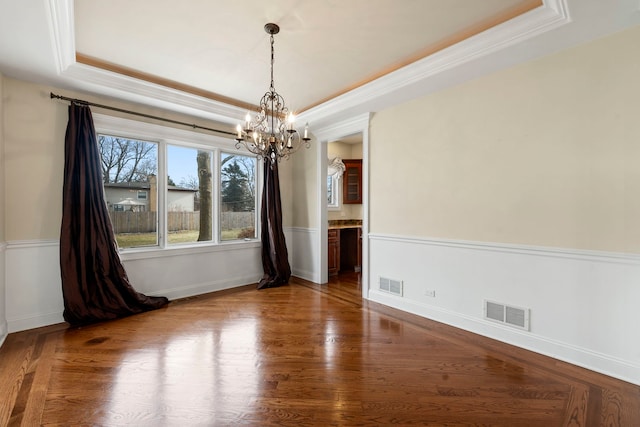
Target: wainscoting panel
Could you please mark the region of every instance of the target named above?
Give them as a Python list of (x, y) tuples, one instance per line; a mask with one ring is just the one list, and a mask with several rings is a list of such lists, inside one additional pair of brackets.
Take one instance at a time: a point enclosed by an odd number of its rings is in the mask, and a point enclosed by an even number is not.
[[(432, 239), (421, 239), (371, 234), (370, 239), (370, 299), (374, 301), (550, 356), (640, 385), (640, 342), (637, 338), (637, 327), (640, 323), (640, 256), (623, 254)], [(485, 299), (503, 304), (530, 309), (529, 331), (498, 324), (484, 318)], [(403, 282), (403, 296), (399, 297), (379, 290), (379, 277), (391, 277)]]
[(8, 335), (8, 327), (6, 317), (6, 294), (5, 287), (6, 271), (5, 267), (6, 249), (6, 245), (4, 242), (0, 242), (0, 347)]
[(62, 314), (63, 308), (59, 261), (59, 242), (55, 240), (40, 240), (38, 241), (19, 241), (7, 242), (6, 258), (6, 299), (8, 330), (12, 332), (63, 322)]
[(292, 274), (296, 276), (316, 283), (320, 283), (320, 272), (318, 248), (319, 248), (319, 229), (293, 227), (286, 230), (285, 234), (290, 233), (291, 237), (291, 243), (288, 247), (292, 268)]
[[(136, 290), (149, 295), (165, 295), (171, 300), (259, 282), (262, 272), (259, 242), (252, 242), (191, 249), (182, 248), (177, 250), (123, 253), (121, 257), (130, 280)], [(8, 242), (6, 250), (6, 316), (8, 332), (14, 332), (62, 322), (63, 305), (59, 261), (59, 241), (32, 241)]]
[(191, 253), (182, 252), (178, 255), (168, 254), (162, 257), (155, 257), (151, 259), (130, 259), (124, 258), (123, 262), (131, 282), (138, 291), (150, 295), (162, 295), (172, 299), (182, 298), (235, 287), (255, 283), (256, 285), (262, 276), (262, 268), (259, 242), (250, 246), (230, 244), (212, 247), (210, 251)]

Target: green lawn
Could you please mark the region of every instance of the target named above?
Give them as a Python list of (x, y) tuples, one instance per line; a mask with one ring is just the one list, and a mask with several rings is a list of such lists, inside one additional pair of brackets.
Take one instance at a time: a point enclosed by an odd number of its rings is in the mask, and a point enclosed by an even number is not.
[[(156, 233), (122, 233), (116, 235), (116, 240), (120, 248), (127, 248), (145, 246), (157, 246)], [(168, 242), (172, 244), (196, 242), (199, 234), (197, 230), (185, 230), (187, 231), (170, 232), (168, 238)], [(233, 229), (231, 230), (223, 230), (221, 238), (223, 240), (231, 240), (238, 239), (238, 235), (242, 232), (243, 229)]]

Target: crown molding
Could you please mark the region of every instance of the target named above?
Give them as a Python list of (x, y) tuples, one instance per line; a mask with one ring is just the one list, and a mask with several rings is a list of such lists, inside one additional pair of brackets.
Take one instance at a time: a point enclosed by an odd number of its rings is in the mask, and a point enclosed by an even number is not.
[(544, 5), (438, 52), (406, 66), (396, 71), (317, 106), (305, 112), (307, 121), (317, 121), (341, 111), (348, 110), (364, 103), (371, 103), (382, 97), (404, 89), (471, 61), (494, 53), (570, 23), (570, 18), (566, 0), (545, 0)]
[[(326, 126), (314, 130), (313, 133), (316, 138), (320, 141), (330, 141), (334, 139), (360, 132), (368, 128), (371, 114), (369, 113), (364, 113), (339, 122), (333, 122)], [(304, 119), (304, 115), (299, 115), (300, 118)]]
[[(354, 115), (364, 111), (376, 111), (371, 106), (399, 91), (418, 93), (414, 90), (416, 83), (422, 87), (435, 76), (479, 58), (489, 55), (562, 26), (571, 22), (566, 0), (544, 0), (543, 6), (539, 7), (454, 45), (317, 106), (301, 114), (299, 118), (308, 122), (321, 123), (338, 114)], [(115, 96), (127, 100), (231, 124), (241, 120), (245, 113), (245, 109), (193, 94), (76, 62), (74, 33), (73, 0), (47, 0), (51, 31), (59, 77), (67, 84), (102, 95)]]
[(121, 99), (153, 106), (209, 119), (223, 123), (234, 124), (241, 120), (246, 113), (246, 109), (185, 92), (165, 86), (79, 63), (73, 63), (61, 74), (62, 78), (73, 80), (77, 86), (79, 82), (88, 90), (101, 94), (111, 96), (117, 95)]
[(55, 58), (57, 73), (60, 74), (70, 66), (75, 63), (75, 38), (74, 15), (73, 0), (48, 0), (46, 9), (49, 19), (52, 44), (53, 51)]
[(94, 67), (76, 62), (75, 43), (74, 11), (73, 0), (47, 0), (47, 11), (50, 24), (50, 30), (58, 77), (72, 86), (100, 94), (140, 103), (205, 118), (223, 123), (236, 124), (246, 113), (246, 109), (192, 94), (150, 82)]

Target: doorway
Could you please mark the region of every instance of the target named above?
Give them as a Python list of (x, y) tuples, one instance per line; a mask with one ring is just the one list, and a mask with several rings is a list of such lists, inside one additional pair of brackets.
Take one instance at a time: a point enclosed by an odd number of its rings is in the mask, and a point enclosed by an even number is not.
[[(347, 285), (355, 283), (362, 297), (368, 298), (368, 191), (368, 130), (370, 114), (368, 113), (347, 121), (334, 124), (330, 127), (320, 129), (316, 134), (318, 141), (318, 182), (320, 183), (318, 195), (319, 237), (318, 247), (319, 283), (335, 283), (343, 278)], [(345, 182), (341, 180), (337, 184), (328, 178), (328, 169), (329, 161), (336, 157), (359, 162), (356, 167), (361, 181), (358, 189), (361, 197), (344, 204)], [(335, 270), (338, 261), (340, 265), (336, 274), (329, 275), (329, 255), (330, 233), (334, 244), (338, 234), (340, 246), (345, 248), (345, 257), (337, 255), (334, 246), (331, 261)], [(331, 205), (331, 185), (341, 203)], [(348, 177), (343, 174), (343, 180)]]
[(327, 211), (328, 233), (328, 268), (329, 282), (342, 278), (361, 283), (362, 259), (362, 244), (361, 246), (363, 212), (362, 197), (362, 133), (360, 132), (327, 143), (328, 172), (327, 177)]

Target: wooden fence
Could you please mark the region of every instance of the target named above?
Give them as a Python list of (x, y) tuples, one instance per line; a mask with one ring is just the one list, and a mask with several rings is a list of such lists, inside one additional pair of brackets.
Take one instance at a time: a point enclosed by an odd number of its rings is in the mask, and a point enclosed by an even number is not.
[[(125, 233), (146, 233), (155, 231), (157, 222), (157, 212), (134, 212), (128, 211), (120, 212), (110, 211), (109, 215), (114, 229), (114, 233), (118, 234)], [(168, 231), (195, 230), (199, 230), (200, 212), (168, 212), (167, 221)], [(220, 214), (221, 226), (223, 230), (254, 227), (255, 212), (223, 212)]]

